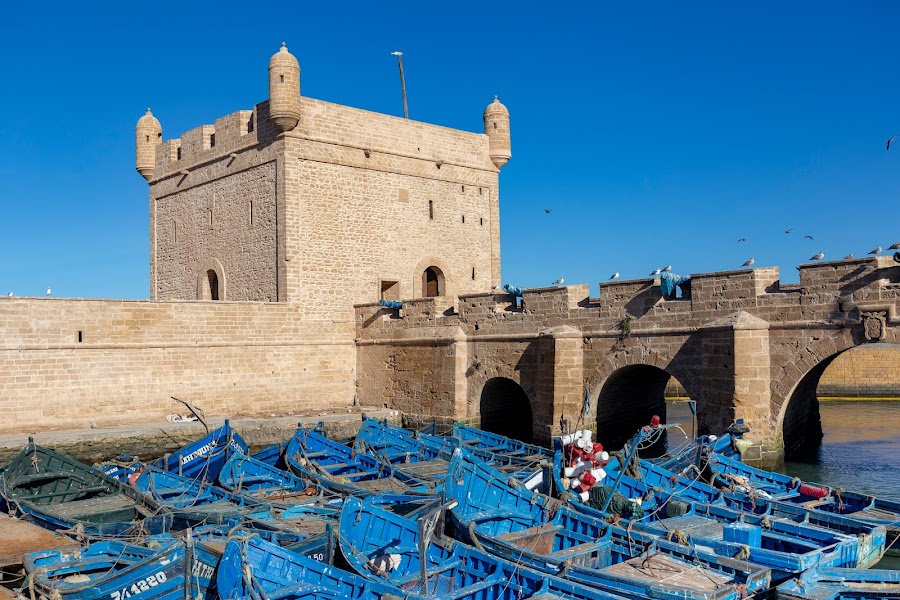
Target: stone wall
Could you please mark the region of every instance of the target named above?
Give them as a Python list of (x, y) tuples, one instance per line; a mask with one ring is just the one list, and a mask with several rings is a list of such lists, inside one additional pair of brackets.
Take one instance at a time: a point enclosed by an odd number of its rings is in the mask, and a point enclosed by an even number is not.
[(888, 344), (871, 344), (841, 354), (827, 367), (819, 381), (817, 393), (820, 397), (860, 398), (875, 397), (900, 399), (900, 345)]
[(0, 404), (5, 418), (0, 422), (0, 433), (117, 425), (164, 419), (166, 414), (187, 410), (169, 398), (175, 396), (199, 406), (211, 417), (282, 415), (315, 409), (333, 410), (353, 405), (356, 363), (352, 326), (301, 320), (296, 310), (283, 304), (223, 302), (167, 302), (0, 298)]

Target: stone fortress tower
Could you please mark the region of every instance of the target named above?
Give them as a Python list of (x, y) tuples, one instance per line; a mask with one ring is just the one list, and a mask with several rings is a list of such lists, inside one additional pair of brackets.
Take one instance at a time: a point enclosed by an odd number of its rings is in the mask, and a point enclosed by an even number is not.
[(300, 95), (300, 65), (284, 44), (268, 63), (269, 99), (249, 111), (239, 111), (185, 133), (179, 138), (163, 141), (160, 123), (148, 110), (136, 127), (136, 166), (150, 188), (151, 298), (155, 300), (223, 300), (277, 302), (293, 304), (305, 320), (352, 322), (354, 304), (434, 296), (447, 308), (453, 308), (457, 295), (487, 291), (500, 280), (498, 174), (511, 156), (508, 110), (496, 98), (484, 112), (484, 135), (418, 122), (307, 98)]

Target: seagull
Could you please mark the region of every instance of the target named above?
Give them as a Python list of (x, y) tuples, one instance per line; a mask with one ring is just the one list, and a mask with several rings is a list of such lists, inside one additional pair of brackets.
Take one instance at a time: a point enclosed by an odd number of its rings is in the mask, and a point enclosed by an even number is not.
[(662, 269), (663, 272), (667, 272), (671, 271), (672, 267), (671, 265), (668, 265)]
[(552, 213), (552, 209), (543, 209), (545, 210), (545, 214), (549, 214)]
[(616, 272), (608, 279), (613, 280), (618, 279), (620, 275), (618, 271)]
[(871, 255), (876, 255), (881, 253), (882, 252), (882, 248), (880, 245), (871, 251), (867, 253)]
[(887, 140), (886, 149), (889, 150), (894, 139), (897, 138), (900, 134), (896, 134)]
[(560, 285), (564, 283), (564, 278), (559, 278), (553, 282), (552, 281), (553, 285)]
[(400, 51), (394, 51), (390, 53), (393, 56), (401, 56), (404, 54)]
[(785, 230), (785, 234), (790, 234), (793, 230), (793, 228), (792, 228)]
[(45, 293), (46, 296), (49, 297), (52, 295), (52, 292), (50, 287), (48, 287)]
[(900, 250), (900, 242), (896, 242), (890, 246), (889, 247), (888, 249), (891, 250)]
[(847, 255), (844, 258), (844, 260), (849, 260), (854, 259), (854, 257), (852, 253)]
[(11, 290), (8, 294), (9, 299), (10, 298), (14, 297), (14, 294)]
[(651, 276), (655, 276), (660, 274), (661, 270), (660, 268), (656, 268), (650, 275)]
[(494, 284), (491, 289), (494, 290), (499, 290), (501, 287), (501, 285), (499, 284)]
[(804, 238), (807, 239), (813, 240), (814, 238), (810, 235), (805, 235)]
[(741, 237), (737, 239), (737, 243), (744, 242), (747, 240), (743, 237)]
[(742, 266), (747, 267), (752, 266), (755, 262), (755, 258), (753, 258), (751, 257), (750, 259), (744, 262)]
[(817, 261), (822, 259), (825, 256), (824, 252), (820, 252), (810, 258), (809, 260)]

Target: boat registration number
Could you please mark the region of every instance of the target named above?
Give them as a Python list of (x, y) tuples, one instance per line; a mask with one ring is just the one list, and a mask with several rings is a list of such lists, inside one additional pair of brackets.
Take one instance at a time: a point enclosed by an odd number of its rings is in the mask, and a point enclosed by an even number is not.
[(136, 596), (153, 588), (167, 580), (166, 572), (162, 571), (134, 582), (131, 586), (114, 591), (109, 595), (112, 600), (122, 600)]

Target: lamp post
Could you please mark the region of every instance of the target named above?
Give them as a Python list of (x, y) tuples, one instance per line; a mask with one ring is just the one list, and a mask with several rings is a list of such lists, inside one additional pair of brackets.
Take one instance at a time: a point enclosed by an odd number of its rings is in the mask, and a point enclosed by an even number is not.
[(404, 115), (405, 119), (409, 119), (407, 102), (404, 73), (402, 61), (402, 57), (403, 53), (399, 51), (395, 51), (390, 54), (397, 57), (400, 75)]

